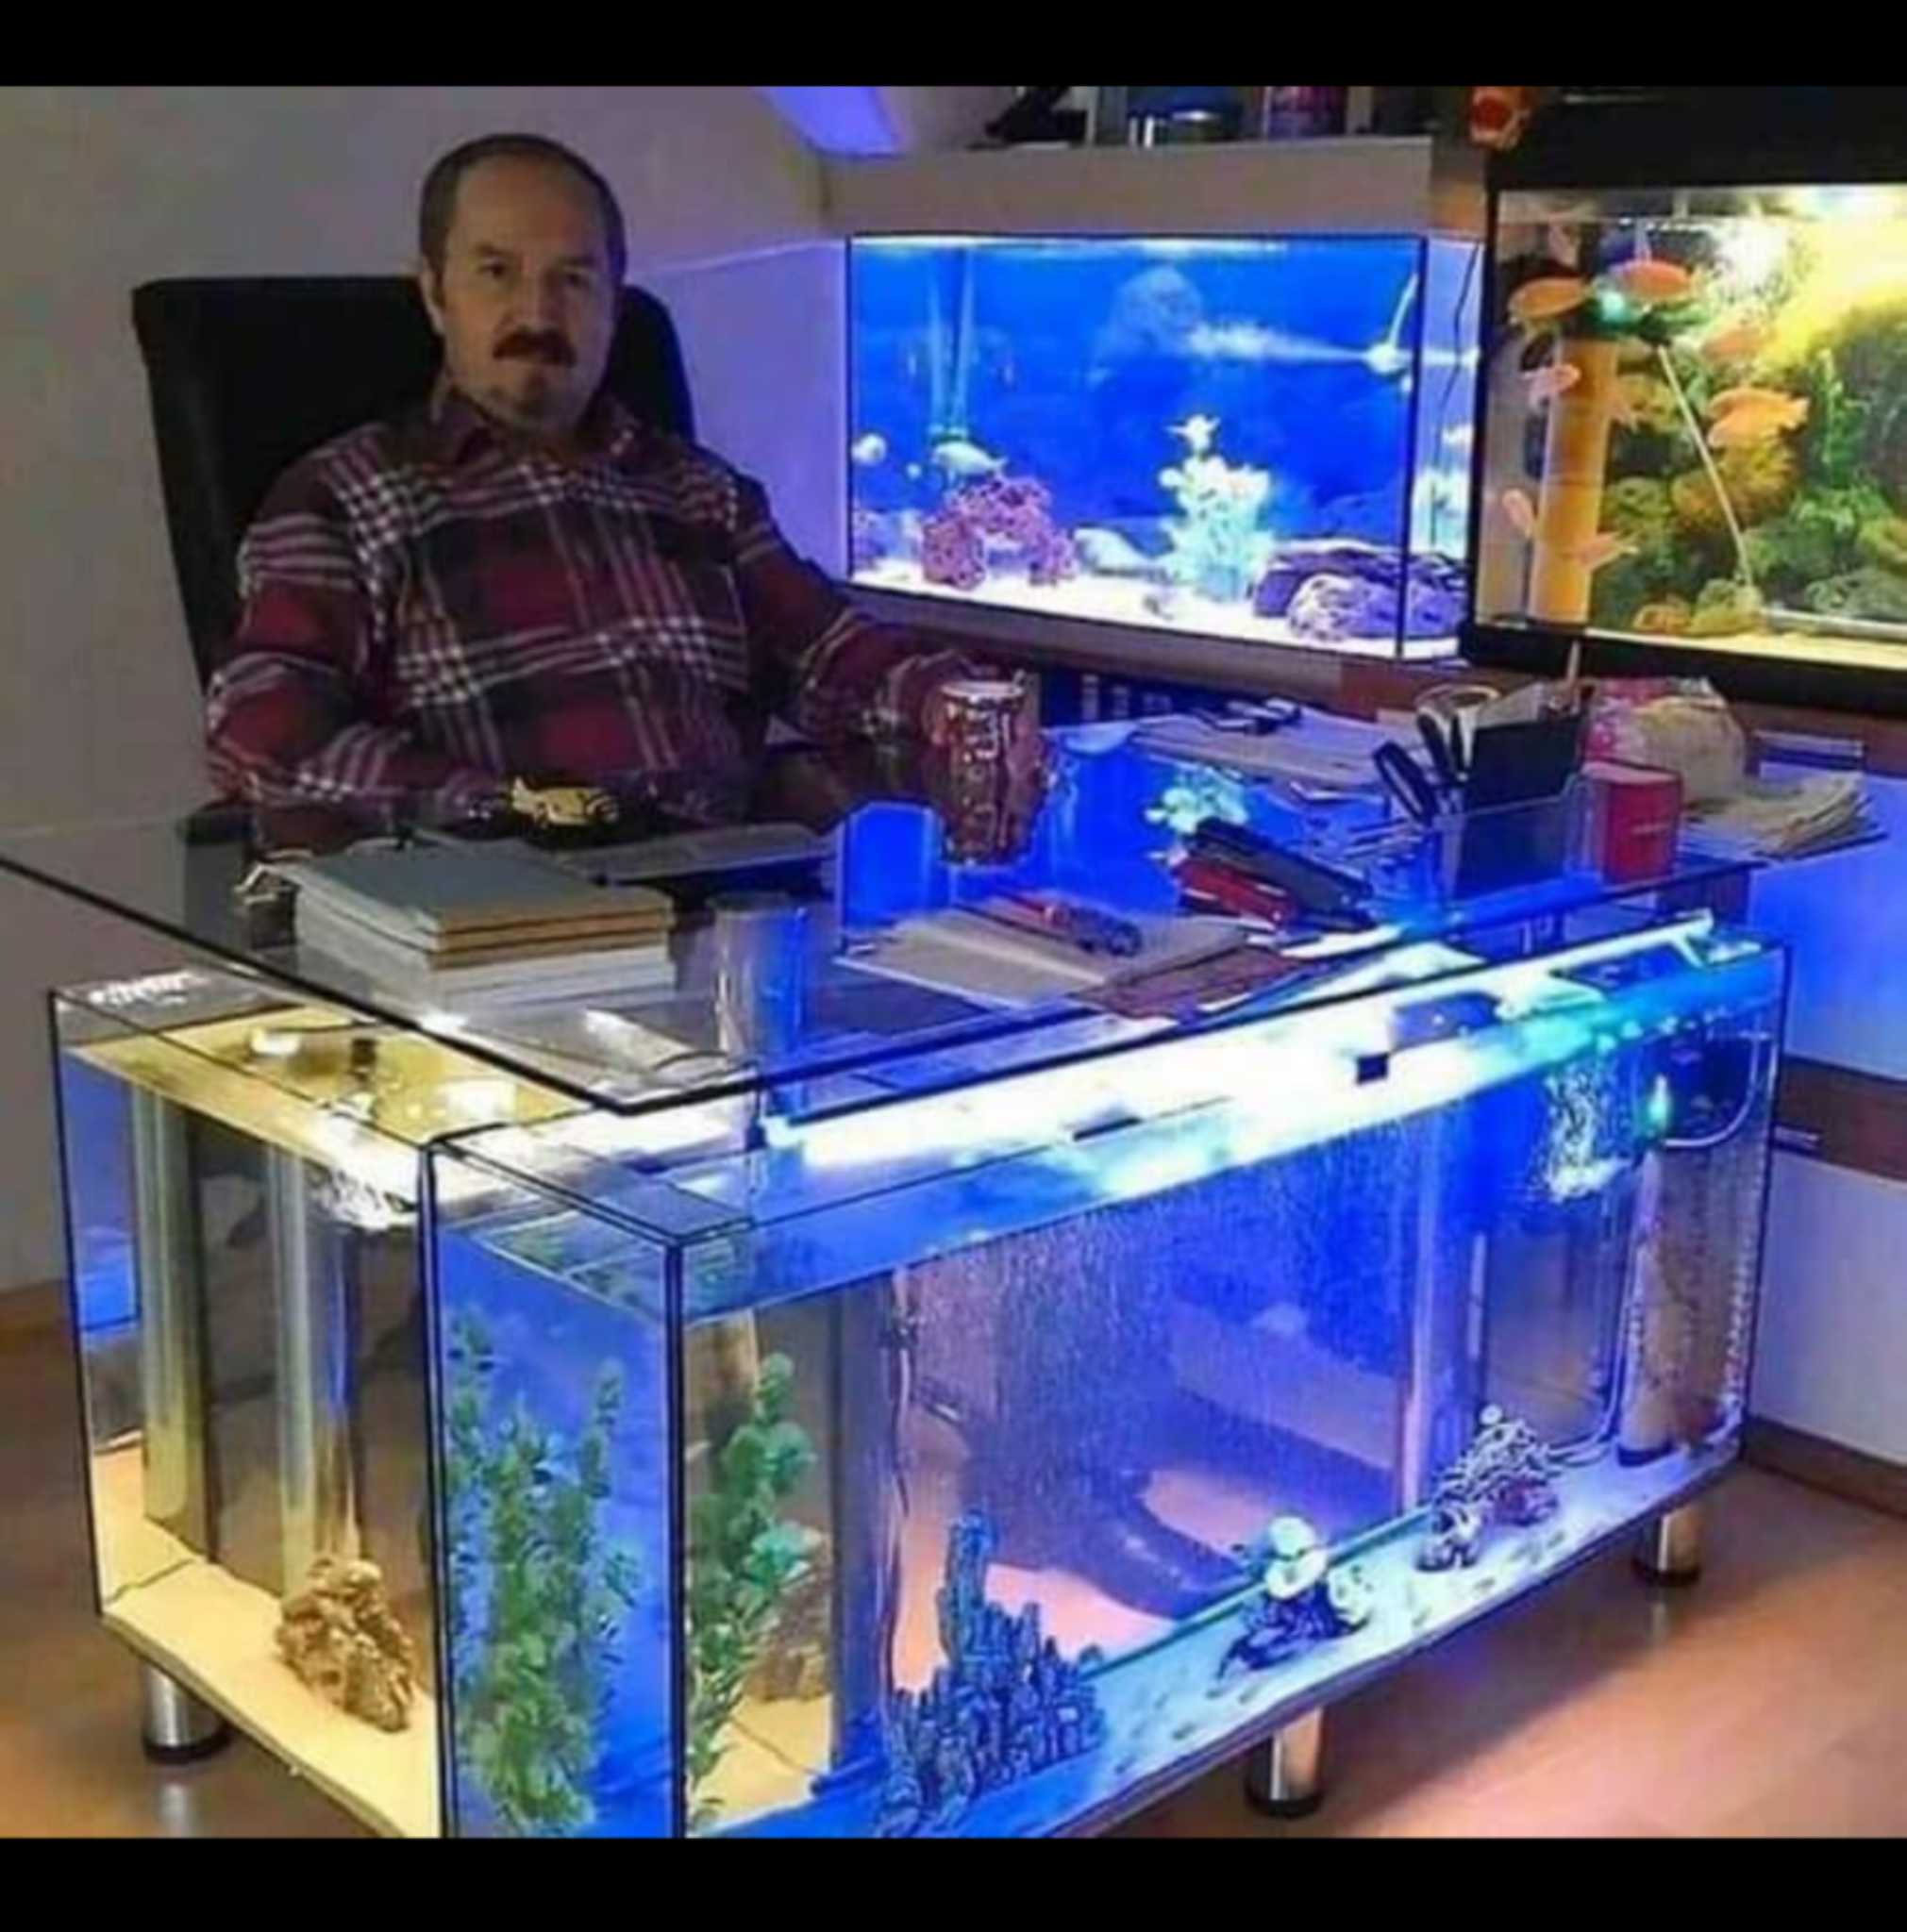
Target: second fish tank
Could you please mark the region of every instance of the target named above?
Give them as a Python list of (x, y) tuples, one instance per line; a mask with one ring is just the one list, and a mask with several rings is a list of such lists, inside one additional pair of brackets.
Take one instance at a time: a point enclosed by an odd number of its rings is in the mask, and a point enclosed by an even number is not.
[(850, 548), (853, 581), (867, 588), (1161, 634), (1388, 657), (1451, 655), (1465, 608), (1473, 412), (1481, 300), (1480, 246), (1452, 238), (1330, 235), (1236, 240), (858, 239), (849, 244)]
[(1517, 187), (1497, 196), (1492, 338), (1484, 408), (1487, 497), (1480, 527), (1477, 614), (1492, 654), (1585, 634), (1620, 647), (1608, 665), (1699, 665), (1735, 696), (1872, 707), (1887, 674), (1907, 670), (1907, 189), (1868, 186)]

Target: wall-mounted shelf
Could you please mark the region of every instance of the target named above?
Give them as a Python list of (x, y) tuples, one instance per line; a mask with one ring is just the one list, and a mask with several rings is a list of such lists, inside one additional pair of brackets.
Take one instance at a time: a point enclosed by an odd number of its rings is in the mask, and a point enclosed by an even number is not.
[(825, 170), (828, 225), (845, 235), (920, 234), (1249, 236), (1254, 234), (1482, 232), (1482, 170), (1474, 151), (1417, 139), (1365, 138), (1158, 148), (1024, 149), (828, 161)]

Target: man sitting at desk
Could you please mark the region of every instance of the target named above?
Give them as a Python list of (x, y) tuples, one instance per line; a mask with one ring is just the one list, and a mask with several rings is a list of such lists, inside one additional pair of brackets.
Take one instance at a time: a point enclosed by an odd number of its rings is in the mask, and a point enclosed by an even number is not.
[[(549, 788), (585, 788), (636, 810), (698, 824), (741, 817), (769, 711), (820, 741), (936, 741), (943, 732), (945, 686), (973, 667), (869, 622), (786, 544), (760, 486), (686, 441), (634, 420), (603, 387), (627, 264), (623, 223), (613, 192), (587, 163), (551, 141), (509, 134), (467, 143), (438, 161), (424, 184), (420, 219), (422, 296), (445, 352), (435, 391), (404, 419), (356, 429), (294, 464), (270, 492), (240, 553), (243, 617), (208, 694), (210, 765), (225, 791), (266, 808), (326, 807), (381, 821), (394, 813), (444, 824), (514, 804), (534, 808)], [(1037, 763), (1038, 732), (1027, 718), (1015, 762)]]

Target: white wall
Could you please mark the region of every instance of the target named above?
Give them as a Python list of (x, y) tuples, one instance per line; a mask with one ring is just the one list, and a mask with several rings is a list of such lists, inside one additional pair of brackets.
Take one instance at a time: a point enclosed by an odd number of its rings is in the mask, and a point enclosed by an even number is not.
[[(753, 412), (744, 379), (765, 341), (784, 375), (815, 366), (799, 310), (752, 314), (736, 334), (721, 292), (762, 274), (731, 262), (696, 292), (679, 278), (685, 262), (778, 247), (821, 231), (821, 175), (812, 154), (754, 88), (12, 88), (0, 100), (0, 828), (180, 808), (201, 797), (197, 699), (165, 541), (143, 378), (129, 324), (129, 291), (143, 279), (188, 275), (393, 272), (410, 265), (418, 184), (431, 158), (463, 138), (506, 128), (544, 132), (572, 142), (604, 171), (627, 209), (635, 276), (670, 282), (684, 302), (686, 346), (711, 442), (732, 428), (735, 456), (794, 504), (816, 460), (790, 410)], [(60, 911), (47, 896), (8, 883), (0, 899), (0, 1288), (44, 1279), (61, 1271), (52, 1174), (41, 991), (47, 984), (118, 969), (142, 953), (109, 926)], [(799, 510), (812, 545), (828, 513)], [(799, 277), (811, 291), (826, 278), (811, 264)]]

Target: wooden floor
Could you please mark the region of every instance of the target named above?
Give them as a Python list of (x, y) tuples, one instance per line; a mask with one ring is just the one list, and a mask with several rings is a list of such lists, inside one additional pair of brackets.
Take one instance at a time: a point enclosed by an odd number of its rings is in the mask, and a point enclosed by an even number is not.
[[(1266, 1824), (1244, 1808), (1238, 1769), (1228, 1768), (1120, 1830), (1124, 1837), (1366, 1836), (1907, 1836), (1907, 1525), (1755, 1473), (1736, 1476), (1713, 1506), (1708, 1580), (1691, 1595), (1651, 1596), (1617, 1557), (1604, 1560), (1333, 1709), (1328, 1725), (1329, 1807), (1301, 1827)], [(150, 1768), (138, 1750), (133, 1662), (92, 1624), (70, 1361), (59, 1334), (0, 1332), (0, 1836), (354, 1837), (358, 1826), (246, 1742), (182, 1774)]]

